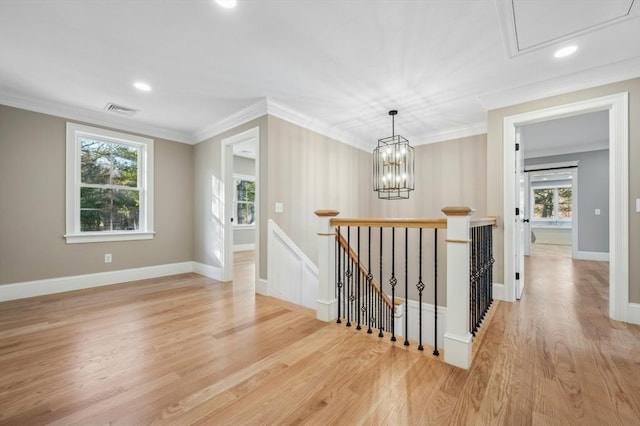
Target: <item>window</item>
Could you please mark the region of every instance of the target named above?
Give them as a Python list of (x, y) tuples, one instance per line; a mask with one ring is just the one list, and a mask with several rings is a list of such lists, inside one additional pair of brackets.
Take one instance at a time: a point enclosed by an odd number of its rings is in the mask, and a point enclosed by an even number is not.
[(65, 237), (68, 243), (98, 242), (146, 239), (153, 239), (153, 140), (137, 136), (71, 123), (67, 123), (67, 196), (66, 205), (67, 227)]
[(533, 221), (541, 225), (570, 225), (572, 217), (572, 187), (534, 187), (532, 190), (532, 212), (531, 216)]
[(255, 226), (255, 177), (235, 175), (235, 199), (236, 225), (239, 226)]

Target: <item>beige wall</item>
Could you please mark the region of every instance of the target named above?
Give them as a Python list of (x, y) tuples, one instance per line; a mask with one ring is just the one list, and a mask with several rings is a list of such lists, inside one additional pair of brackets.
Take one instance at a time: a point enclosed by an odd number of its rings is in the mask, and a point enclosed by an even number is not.
[[(486, 134), (479, 135), (415, 147), (415, 160), (416, 178), (415, 189), (411, 194), (409, 200), (379, 200), (372, 190), (372, 216), (378, 217), (445, 218), (441, 210), (444, 206), (457, 206), (464, 205), (474, 208), (476, 212), (473, 217), (481, 217), (489, 214), (496, 215), (496, 212), (486, 212)], [(424, 295), (424, 302), (433, 303), (432, 283), (434, 278), (433, 230), (426, 230), (423, 234), (423, 282), (428, 285)], [(439, 296), (438, 305), (446, 306), (446, 230), (440, 230), (438, 234), (438, 288)], [(408, 272), (410, 283), (418, 283), (418, 260), (415, 247), (418, 247), (417, 232), (411, 231), (409, 237), (410, 258)], [(403, 271), (404, 230), (397, 233), (399, 256), (395, 270)], [(409, 297), (417, 301), (418, 296), (415, 285), (409, 285)], [(386, 253), (384, 268), (389, 273), (391, 260)], [(386, 292), (392, 292), (388, 283), (383, 283)], [(397, 288), (398, 294), (404, 296), (404, 289)], [(385, 241), (390, 239), (390, 235), (384, 235)], [(377, 241), (373, 246), (376, 254)]]
[[(268, 121), (269, 166), (268, 183), (269, 188), (268, 201), (268, 214), (316, 265), (318, 264), (318, 219), (313, 212), (319, 209), (334, 209), (340, 211), (341, 217), (356, 217), (369, 216), (370, 204), (372, 193), (371, 168), (371, 153), (357, 149), (273, 116), (269, 116)], [(283, 202), (284, 209), (283, 213), (274, 213), (275, 202)]]
[[(504, 117), (570, 103), (623, 92), (629, 92), (629, 278), (629, 298), (631, 302), (640, 303), (640, 236), (640, 214), (635, 212), (635, 199), (640, 197), (640, 78), (634, 79), (529, 102), (517, 105), (489, 111), (488, 117), (487, 164), (487, 187), (492, 189), (487, 193), (487, 210), (502, 215), (503, 211), (503, 121)], [(504, 260), (503, 246), (504, 242), (503, 235), (504, 228), (501, 223), (496, 233), (494, 274), (496, 282), (503, 282)]]
[[(4, 106), (0, 106), (0, 284), (12, 283), (190, 261), (193, 253), (192, 227), (193, 197), (193, 175), (191, 169), (193, 158), (193, 148), (185, 144), (154, 138), (155, 170), (155, 209), (154, 214), (156, 237), (152, 240), (104, 243), (66, 244), (63, 236), (65, 232), (65, 175), (66, 119)], [(113, 264), (104, 264), (104, 253), (113, 253)]]
[(260, 217), (260, 261), (259, 269), (261, 278), (266, 278), (267, 272), (267, 216), (263, 213), (266, 209), (267, 197), (267, 146), (267, 116), (263, 116), (235, 128), (196, 144), (194, 148), (194, 160), (193, 167), (195, 204), (193, 220), (194, 236), (194, 261), (216, 267), (222, 266), (219, 258), (222, 251), (221, 230), (222, 225), (217, 219), (212, 209), (218, 191), (215, 187), (216, 182), (221, 182), (221, 140), (259, 126), (260, 138)]
[(469, 137), (415, 147), (415, 160), (416, 178), (415, 189), (411, 194), (409, 200), (379, 200), (372, 191), (372, 215), (379, 217), (404, 217), (437, 218), (445, 217), (441, 211), (444, 206), (466, 205), (476, 210), (475, 218), (489, 214), (496, 215), (498, 212), (487, 212), (486, 205), (486, 134)]

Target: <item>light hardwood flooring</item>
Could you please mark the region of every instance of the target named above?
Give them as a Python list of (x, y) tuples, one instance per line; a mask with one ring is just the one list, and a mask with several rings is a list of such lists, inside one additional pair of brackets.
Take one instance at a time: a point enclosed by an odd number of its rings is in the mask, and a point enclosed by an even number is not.
[(546, 256), (565, 257), (572, 258), (572, 246), (570, 245), (551, 244), (537, 243), (531, 243), (531, 256)]
[(468, 371), (457, 369), (416, 350), (340, 326), (316, 321), (311, 311), (253, 293), (253, 265), (247, 255), (236, 256), (235, 283), (222, 284), (194, 274), (176, 276), (10, 302), (0, 303), (0, 424), (121, 425), (166, 424), (255, 425), (259, 424), (366, 425), (640, 425), (640, 328), (607, 319), (607, 263), (545, 257), (528, 258), (525, 297), (518, 303), (494, 303), (491, 322), (475, 352), (474, 366)]

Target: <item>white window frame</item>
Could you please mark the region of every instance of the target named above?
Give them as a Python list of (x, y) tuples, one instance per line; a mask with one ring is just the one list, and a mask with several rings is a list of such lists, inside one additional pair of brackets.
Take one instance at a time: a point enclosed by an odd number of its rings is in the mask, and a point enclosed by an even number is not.
[[(571, 184), (557, 184), (549, 183), (538, 187), (530, 186), (530, 221), (533, 227), (566, 228), (571, 228), (571, 226), (567, 227), (566, 224), (572, 224), (574, 211), (573, 213), (573, 188)], [(534, 216), (535, 206), (535, 198), (534, 191), (540, 189), (554, 189), (554, 217), (548, 218), (537, 218)], [(559, 218), (559, 196), (558, 189), (568, 188), (572, 189), (572, 218)], [(548, 224), (545, 222), (555, 222), (555, 224)]]
[[(238, 202), (237, 185), (237, 181), (241, 180), (255, 182), (256, 178), (255, 176), (240, 174), (233, 174), (234, 183), (233, 200), (233, 206), (234, 210), (233, 213), (236, 220), (233, 227), (236, 229), (255, 229), (255, 220), (253, 224), (241, 224), (237, 223), (237, 208)], [(256, 202), (254, 199), (254, 212), (256, 207)]]
[[(153, 195), (154, 169), (154, 139), (73, 123), (67, 121), (66, 132), (66, 232), (65, 237), (67, 244), (139, 240), (154, 239), (154, 202)], [(138, 168), (140, 194), (139, 229), (128, 231), (121, 230), (115, 231), (83, 232), (80, 225), (80, 210), (81, 156), (80, 139), (84, 136), (88, 136), (109, 142), (123, 144), (136, 147), (139, 151)]]

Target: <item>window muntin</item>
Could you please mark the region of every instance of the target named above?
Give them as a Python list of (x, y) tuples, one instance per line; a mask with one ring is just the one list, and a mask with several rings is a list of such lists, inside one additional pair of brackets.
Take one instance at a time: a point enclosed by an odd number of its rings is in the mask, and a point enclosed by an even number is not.
[(65, 236), (68, 243), (147, 239), (153, 238), (153, 140), (137, 136), (80, 125), (73, 123), (67, 123), (67, 232)]

